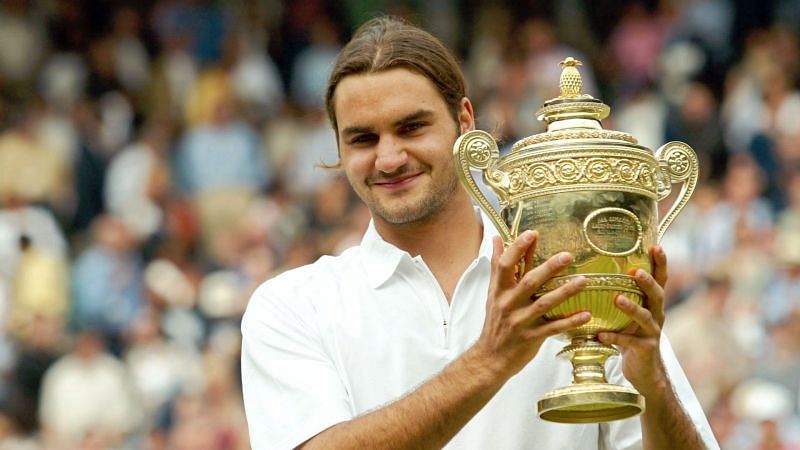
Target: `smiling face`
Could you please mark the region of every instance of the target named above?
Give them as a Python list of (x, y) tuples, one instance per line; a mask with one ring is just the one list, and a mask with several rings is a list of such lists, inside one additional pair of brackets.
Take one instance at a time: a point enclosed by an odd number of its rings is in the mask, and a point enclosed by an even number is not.
[(338, 127), (337, 131), (342, 166), (351, 185), (371, 211), (375, 220), (391, 224), (405, 224), (427, 221), (446, 210), (452, 197), (460, 188), (453, 164), (452, 149), (458, 134), (474, 127), (472, 108), (467, 98), (463, 99), (456, 121), (435, 86), (423, 76), (402, 67), (381, 72), (349, 76), (343, 79), (335, 90), (334, 104)]

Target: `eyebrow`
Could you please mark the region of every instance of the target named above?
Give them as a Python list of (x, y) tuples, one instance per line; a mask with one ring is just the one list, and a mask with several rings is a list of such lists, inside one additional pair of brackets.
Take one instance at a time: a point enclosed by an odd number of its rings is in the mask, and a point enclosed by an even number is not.
[(433, 111), (422, 109), (420, 109), (394, 122), (393, 126), (397, 127), (402, 126), (415, 121), (433, 116)]
[[(420, 109), (395, 121), (392, 125), (396, 128), (418, 120), (428, 118), (434, 115), (433, 111), (424, 109)], [(345, 128), (341, 131), (341, 135), (344, 139), (354, 135), (365, 133), (375, 133), (375, 128), (371, 126), (351, 126)]]

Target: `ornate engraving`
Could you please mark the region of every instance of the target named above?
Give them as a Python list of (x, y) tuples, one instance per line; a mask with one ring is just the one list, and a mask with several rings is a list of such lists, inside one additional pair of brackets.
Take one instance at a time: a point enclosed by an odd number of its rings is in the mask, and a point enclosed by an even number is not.
[(669, 170), (666, 166), (666, 164), (660, 164), (656, 171), (657, 198), (659, 201), (664, 199), (670, 194), (672, 189), (672, 185), (669, 174)]
[(507, 194), (511, 197), (522, 194), (531, 195), (548, 188), (557, 188), (561, 190), (567, 190), (571, 186), (581, 184), (619, 184), (626, 185), (655, 194), (657, 190), (657, 185), (652, 164), (645, 161), (630, 158), (586, 157), (573, 157), (546, 161), (523, 162), (508, 169), (509, 182)]
[[(641, 291), (635, 281), (629, 275), (615, 274), (582, 274), (586, 279), (586, 286), (583, 290), (599, 290), (597, 289), (607, 290), (612, 289), (641, 295)], [(570, 282), (576, 276), (564, 276), (551, 279), (547, 282), (536, 292), (535, 297), (538, 297), (558, 288)]]
[(479, 140), (474, 140), (468, 144), (467, 155), (471, 163), (475, 163), (472, 165), (484, 165), (490, 159), (491, 155), (490, 147), (485, 141)]
[(634, 137), (627, 133), (616, 131), (599, 129), (601, 130), (573, 130), (575, 129), (536, 134), (525, 138), (516, 142), (512, 147), (512, 151), (516, 151), (529, 145), (565, 139), (611, 139), (624, 141), (633, 144), (638, 144), (638, 142)]
[(679, 177), (685, 175), (686, 173), (691, 167), (688, 156), (685, 152), (676, 151), (672, 153), (668, 156), (668, 166), (670, 171), (674, 176)]

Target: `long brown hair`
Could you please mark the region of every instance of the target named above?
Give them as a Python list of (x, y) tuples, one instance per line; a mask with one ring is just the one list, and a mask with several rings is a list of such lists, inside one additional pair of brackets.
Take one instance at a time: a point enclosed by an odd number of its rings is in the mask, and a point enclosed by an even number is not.
[(369, 20), (358, 29), (350, 41), (339, 54), (329, 79), (325, 96), (325, 102), (327, 113), (338, 139), (338, 126), (334, 106), (334, 97), (336, 89), (341, 80), (351, 75), (379, 72), (401, 67), (411, 70), (424, 76), (432, 82), (444, 100), (451, 114), (456, 122), (460, 109), (461, 101), (465, 96), (465, 84), (463, 74), (455, 58), (441, 42), (429, 33), (398, 18), (391, 16), (383, 16)]

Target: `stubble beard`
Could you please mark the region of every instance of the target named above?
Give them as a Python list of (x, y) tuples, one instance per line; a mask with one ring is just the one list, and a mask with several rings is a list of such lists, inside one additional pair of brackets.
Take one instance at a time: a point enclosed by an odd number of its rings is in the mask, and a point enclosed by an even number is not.
[(383, 202), (374, 198), (369, 199), (363, 199), (374, 216), (378, 217), (384, 221), (396, 225), (429, 222), (444, 210), (459, 186), (457, 177), (453, 174), (440, 185), (433, 185), (419, 200), (411, 199), (407, 202), (390, 209), (386, 203), (394, 201)]

